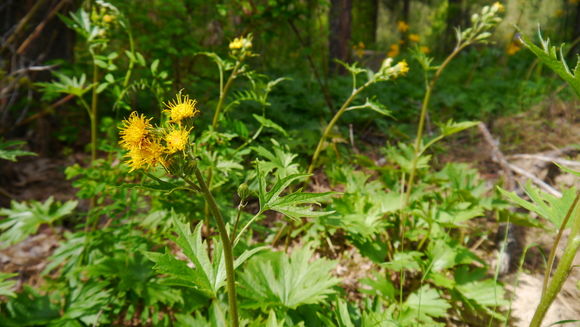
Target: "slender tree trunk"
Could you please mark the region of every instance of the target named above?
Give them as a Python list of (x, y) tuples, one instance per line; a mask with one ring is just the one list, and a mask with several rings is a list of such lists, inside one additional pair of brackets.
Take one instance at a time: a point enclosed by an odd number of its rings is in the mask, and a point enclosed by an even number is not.
[(338, 73), (343, 74), (347, 71), (334, 61), (336, 59), (347, 62), (349, 60), (351, 32), (351, 18), (352, 0), (331, 0), (331, 6), (329, 14), (329, 73), (334, 74)]

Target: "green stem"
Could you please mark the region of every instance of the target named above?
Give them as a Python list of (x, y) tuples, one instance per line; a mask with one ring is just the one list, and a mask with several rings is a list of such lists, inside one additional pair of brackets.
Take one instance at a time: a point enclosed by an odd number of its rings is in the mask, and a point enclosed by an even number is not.
[(232, 234), (233, 238), (235, 236), (233, 243), (234, 248), (235, 246), (239, 241), (242, 235), (249, 227), (262, 213), (262, 210), (255, 215), (245, 224), (237, 235)]
[[(411, 168), (408, 181), (406, 187), (405, 195), (403, 201), (403, 207), (408, 206), (412, 190), (415, 180), (418, 161), (422, 152), (421, 146), (425, 123), (432, 91), (437, 81), (445, 68), (455, 56), (470, 43), (457, 44), (459, 45), (454, 50), (444, 61), (439, 67), (431, 80), (426, 83), (426, 92), (424, 97), (422, 103), (419, 121), (418, 129), (414, 144), (414, 155), (411, 164)], [(407, 220), (407, 215), (403, 213), (400, 227), (401, 243), (401, 251), (403, 251), (403, 242), (405, 229), (405, 225)]]
[(561, 239), (562, 235), (571, 216), (571, 212), (575, 207), (579, 197), (577, 197), (574, 202), (572, 206), (570, 207), (564, 220), (563, 220), (559, 230), (557, 234), (550, 252), (547, 264), (544, 281), (543, 282), (542, 293), (542, 297), (545, 293), (548, 285), (549, 277), (551, 275), (553, 266), (555, 259), (556, 250)]
[[(322, 150), (324, 142), (330, 133), (336, 123), (342, 115), (347, 109), (350, 104), (360, 92), (373, 83), (374, 81), (370, 80), (363, 85), (359, 89), (354, 89), (352, 93), (348, 99), (344, 102), (342, 106), (334, 116), (328, 124), (324, 130), (322, 135), (319, 141), (310, 163), (307, 173), (311, 175), (314, 170), (319, 156)], [(303, 183), (307, 185), (309, 178)]]
[(224, 87), (222, 89), (221, 85), (223, 82), (223, 72), (220, 66), (220, 96), (214, 114), (212, 121), (212, 127), (215, 131), (218, 125), (219, 115), (221, 110), (223, 106), (224, 101), (228, 91), (233, 81), (237, 76), (237, 71), (241, 63), (240, 61), (236, 61), (236, 63), (232, 71)]
[(230, 319), (232, 327), (238, 327), (239, 325), (237, 307), (235, 282), (234, 261), (233, 257), (232, 244), (228, 235), (223, 217), (214, 198), (209, 189), (198, 167), (194, 166), (194, 172), (201, 190), (217, 223), (219, 234), (223, 244), (224, 255), (226, 270), (229, 308), (230, 310)]
[(97, 114), (98, 96), (97, 92), (98, 74), (98, 66), (94, 62), (94, 56), (93, 58), (93, 84), (91, 106), (91, 113), (90, 117), (91, 129), (91, 162), (95, 162), (97, 155), (96, 151), (97, 147)]
[[(545, 292), (542, 297), (530, 324), (530, 327), (540, 327), (541, 324), (550, 306), (560, 291), (570, 272), (576, 254), (580, 248), (580, 210), (576, 210), (576, 214), (573, 218), (573, 223), (567, 244), (564, 250), (564, 253)], [(580, 197), (580, 193), (577, 193), (575, 200), (570, 208), (564, 221), (566, 221), (572, 216), (574, 212)], [(543, 278), (547, 279), (551, 276), (547, 275)]]

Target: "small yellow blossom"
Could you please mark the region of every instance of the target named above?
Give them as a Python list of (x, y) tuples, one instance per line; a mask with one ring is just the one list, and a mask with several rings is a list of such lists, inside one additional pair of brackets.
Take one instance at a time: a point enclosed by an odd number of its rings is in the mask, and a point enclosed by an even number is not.
[(189, 134), (190, 130), (182, 129), (173, 129), (167, 133), (164, 137), (166, 144), (166, 153), (172, 154), (178, 151), (183, 151), (188, 143), (189, 139)]
[(515, 42), (511, 42), (506, 49), (506, 53), (511, 56), (512, 55), (513, 55), (519, 51), (521, 50), (521, 49), (520, 45)]
[(421, 46), (419, 49), (422, 53), (427, 54), (431, 51), (430, 50), (429, 47), (425, 46)]
[(252, 47), (252, 43), (250, 38), (239, 37), (234, 39), (234, 40), (230, 42), (229, 47), (232, 50), (244, 49), (248, 49)]
[(360, 58), (363, 57), (364, 53), (365, 45), (363, 42), (359, 42), (358, 44), (353, 46), (353, 49), (356, 56)]
[(163, 159), (164, 147), (158, 143), (148, 140), (139, 148), (134, 148), (130, 149), (126, 156), (128, 157), (127, 164), (131, 168), (130, 172), (131, 172), (137, 169), (147, 169), (155, 166), (160, 163), (163, 165), (165, 164), (165, 160)]
[(102, 18), (104, 23), (111, 23), (115, 18), (114, 16), (106, 14), (106, 15), (102, 16), (104, 17)]
[(404, 21), (398, 21), (397, 26), (398, 31), (402, 32), (406, 32), (409, 28), (409, 25)]
[(557, 17), (562, 17), (564, 15), (564, 11), (561, 9), (559, 9), (555, 11), (554, 15)]
[(387, 56), (392, 58), (396, 57), (399, 53), (400, 52), (400, 48), (398, 44), (392, 44), (388, 53), (387, 52)]
[(147, 137), (152, 126), (149, 122), (152, 119), (147, 119), (144, 115), (140, 115), (136, 112), (132, 112), (128, 118), (122, 122), (123, 125), (120, 132), (121, 138), (120, 145), (121, 143), (122, 147), (129, 150), (135, 148), (141, 148)]
[(199, 112), (195, 106), (197, 101), (193, 99), (190, 99), (188, 95), (182, 96), (181, 91), (176, 96), (175, 101), (171, 101), (165, 105), (168, 109), (163, 111), (170, 116), (170, 122), (180, 124), (183, 119), (189, 118), (193, 117)]
[(492, 9), (498, 12), (503, 12), (505, 9), (503, 5), (499, 2), (495, 2), (492, 6)]
[(409, 40), (412, 42), (419, 42), (420, 40), (420, 36), (417, 34), (410, 34), (409, 36)]
[(409, 67), (406, 61), (405, 60), (401, 60), (395, 67), (396, 68), (398, 68), (397, 76), (404, 75), (409, 71)]

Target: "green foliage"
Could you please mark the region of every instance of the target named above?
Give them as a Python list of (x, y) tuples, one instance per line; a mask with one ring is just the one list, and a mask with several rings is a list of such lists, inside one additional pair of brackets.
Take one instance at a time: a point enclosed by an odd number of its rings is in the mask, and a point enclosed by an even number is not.
[[(202, 241), (201, 232), (202, 224), (198, 224), (193, 233), (189, 229), (189, 225), (181, 222), (174, 216), (172, 222), (178, 237), (173, 240), (181, 249), (185, 255), (195, 267), (190, 268), (186, 262), (175, 258), (167, 249), (165, 254), (153, 252), (147, 252), (146, 256), (156, 264), (154, 268), (157, 272), (168, 275), (170, 278), (166, 283), (194, 288), (211, 299), (218, 296), (218, 292), (225, 284), (226, 275), (225, 266), (225, 262), (222, 253), (222, 247), (219, 242), (214, 244), (214, 256), (212, 261), (208, 255), (208, 243)], [(263, 249), (258, 247), (251, 250), (246, 251), (237, 258), (235, 262), (236, 267), (240, 265), (254, 254)]]
[(255, 308), (275, 308), (294, 309), (303, 305), (319, 303), (335, 292), (332, 287), (340, 281), (329, 274), (336, 264), (332, 261), (321, 259), (310, 262), (314, 251), (306, 246), (295, 250), (288, 256), (281, 252), (271, 252), (258, 255), (248, 261), (247, 267), (241, 275), (240, 283), (242, 287), (240, 291), (241, 295), (249, 299), (247, 306)]
[(20, 148), (26, 143), (21, 141), (5, 141), (4, 139), (0, 139), (0, 159), (9, 160), (15, 162), (17, 161), (17, 157), (24, 156), (33, 156), (37, 154), (28, 151), (20, 150)]
[(546, 65), (568, 83), (573, 89), (576, 95), (580, 97), (580, 55), (577, 55), (577, 62), (575, 68), (571, 71), (566, 61), (563, 51), (564, 45), (562, 44), (559, 48), (555, 46), (551, 46), (549, 38), (544, 39), (539, 28), (538, 29), (538, 37), (541, 43), (541, 47), (539, 47), (533, 43), (530, 39), (523, 35), (521, 37), (521, 41), (542, 63)]
[(0, 210), (0, 216), (7, 216), (0, 224), (0, 228), (3, 232), (0, 236), (0, 240), (3, 248), (17, 243), (23, 240), (29, 236), (36, 233), (39, 227), (44, 224), (51, 225), (66, 216), (71, 214), (79, 202), (72, 200), (60, 205), (59, 201), (55, 203), (53, 197), (49, 197), (44, 203), (33, 201), (28, 204), (24, 202), (20, 203), (12, 200), (10, 209), (4, 208)]
[(507, 198), (513, 202), (530, 211), (536, 213), (545, 219), (551, 222), (554, 228), (559, 228), (561, 225), (569, 209), (572, 204), (577, 193), (576, 188), (568, 188), (563, 193), (561, 198), (541, 191), (529, 182), (524, 187), (524, 191), (531, 201), (524, 200), (513, 192), (509, 192), (503, 189), (499, 188), (500, 192)]

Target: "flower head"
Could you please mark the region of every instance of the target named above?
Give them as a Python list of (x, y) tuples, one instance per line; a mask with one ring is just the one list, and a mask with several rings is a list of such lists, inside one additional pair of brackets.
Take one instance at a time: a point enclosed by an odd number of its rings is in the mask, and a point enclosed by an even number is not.
[(170, 117), (170, 122), (180, 124), (183, 119), (189, 118), (193, 117), (199, 112), (195, 106), (196, 104), (196, 100), (190, 99), (188, 95), (182, 96), (181, 91), (176, 95), (175, 101), (171, 101), (164, 105), (169, 109), (164, 110)]
[(122, 122), (123, 125), (120, 132), (121, 138), (120, 145), (121, 143), (122, 147), (129, 150), (135, 148), (141, 148), (143, 144), (146, 140), (152, 126), (149, 122), (150, 120), (145, 117), (144, 115), (140, 115), (136, 112), (132, 112), (128, 118)]
[(421, 46), (419, 49), (422, 53), (427, 54), (431, 51), (430, 50), (429, 47), (425, 46)]
[(399, 76), (404, 75), (409, 71), (409, 67), (406, 61), (404, 60), (402, 60), (393, 67), (394, 69), (395, 76)]
[(164, 137), (166, 144), (166, 153), (172, 154), (178, 151), (184, 150), (189, 140), (189, 134), (190, 130), (177, 128), (178, 129), (173, 129), (168, 132)]
[(496, 2), (492, 5), (492, 9), (497, 12), (502, 12), (506, 9), (505, 8), (500, 2)]
[(420, 40), (420, 36), (417, 34), (410, 34), (409, 36), (409, 40), (412, 42), (419, 42)]
[(404, 21), (398, 21), (397, 26), (398, 31), (402, 32), (406, 32), (409, 28), (409, 25)]
[(234, 39), (234, 40), (230, 42), (229, 47), (232, 50), (244, 49), (248, 49), (252, 47), (252, 42), (250, 37), (246, 38), (241, 36)]
[(506, 49), (506, 53), (511, 56), (512, 55), (513, 55), (519, 51), (521, 50), (521, 48), (519, 44), (513, 41), (508, 45), (508, 46)]
[(392, 44), (388, 53), (387, 52), (387, 56), (393, 58), (397, 56), (399, 54), (400, 48), (398, 44)]
[(147, 169), (153, 167), (155, 167), (158, 163), (165, 164), (165, 160), (163, 158), (164, 149), (162, 145), (154, 141), (147, 140), (140, 148), (133, 148), (124, 156), (128, 157), (127, 163), (131, 169), (130, 171), (133, 171), (137, 169)]

